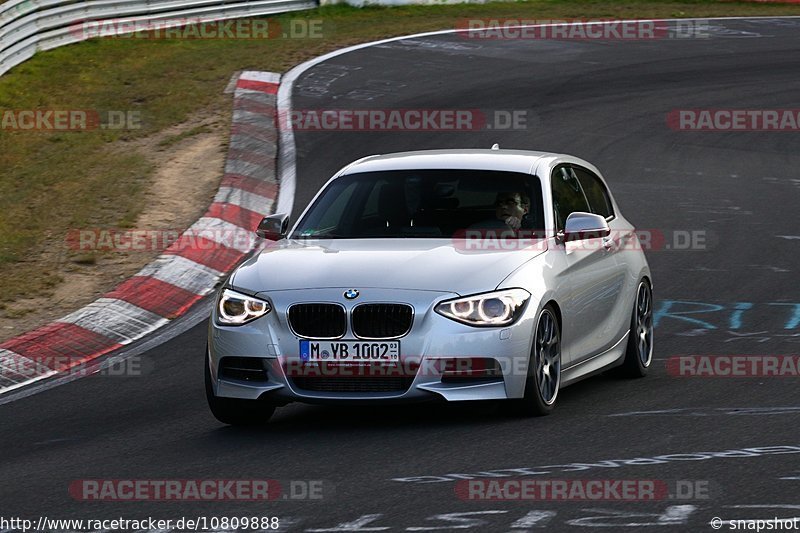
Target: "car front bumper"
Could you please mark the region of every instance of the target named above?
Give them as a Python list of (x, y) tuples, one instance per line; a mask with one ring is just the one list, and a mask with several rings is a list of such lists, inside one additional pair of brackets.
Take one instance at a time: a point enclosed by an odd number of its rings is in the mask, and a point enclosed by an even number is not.
[[(460, 296), (454, 293), (416, 290), (395, 290), (362, 288), (357, 304), (342, 297), (348, 287), (322, 289), (271, 291), (257, 296), (270, 302), (273, 311), (243, 326), (223, 326), (218, 324), (215, 307), (209, 324), (207, 357), (215, 395), (221, 397), (248, 399), (268, 398), (279, 404), (297, 401), (309, 403), (410, 402), (441, 399), (452, 401), (518, 398), (523, 395), (534, 325), (538, 310), (536, 301), (529, 301), (522, 316), (514, 323), (505, 327), (477, 328), (458, 323), (434, 312), (435, 305), (441, 301)], [(414, 313), (412, 329), (400, 339), (400, 368), (406, 371), (404, 385), (393, 390), (360, 390), (362, 376), (355, 370), (345, 371), (349, 385), (338, 390), (307, 390), (296, 377), (301, 369), (309, 368), (300, 356), (300, 339), (288, 326), (287, 309), (295, 303), (328, 302), (344, 305), (348, 318), (354, 305), (366, 303), (404, 303), (412, 306)], [(453, 380), (445, 377), (443, 361), (483, 358), (496, 360), (502, 373), (495, 378)], [(218, 367), (223, 357), (256, 358), (264, 371), (264, 379), (236, 379), (219, 376)], [(349, 328), (342, 341), (357, 340)]]

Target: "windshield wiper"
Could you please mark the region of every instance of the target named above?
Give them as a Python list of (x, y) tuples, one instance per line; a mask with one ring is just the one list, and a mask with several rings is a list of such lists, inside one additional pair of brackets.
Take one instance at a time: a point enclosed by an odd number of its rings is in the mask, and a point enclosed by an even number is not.
[(322, 233), (304, 234), (299, 235), (299, 239), (335, 239), (346, 238), (346, 236), (337, 233), (329, 232), (320, 232)]

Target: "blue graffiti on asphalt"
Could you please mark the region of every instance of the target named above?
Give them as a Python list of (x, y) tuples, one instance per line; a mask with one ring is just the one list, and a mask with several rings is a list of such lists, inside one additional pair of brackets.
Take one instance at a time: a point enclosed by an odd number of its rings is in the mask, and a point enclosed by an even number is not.
[(767, 302), (763, 303), (743, 302), (718, 303), (678, 300), (660, 300), (654, 310), (654, 325), (669, 329), (683, 328), (684, 332), (676, 334), (691, 336), (703, 335), (713, 330), (724, 330), (731, 337), (724, 342), (739, 340), (749, 340), (757, 342), (766, 342), (777, 337), (800, 342), (800, 303), (790, 302)]

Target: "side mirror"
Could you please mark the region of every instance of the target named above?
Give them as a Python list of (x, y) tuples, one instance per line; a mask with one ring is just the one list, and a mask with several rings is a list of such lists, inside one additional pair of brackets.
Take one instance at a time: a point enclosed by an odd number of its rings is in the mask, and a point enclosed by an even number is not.
[(275, 214), (263, 218), (256, 229), (256, 233), (258, 236), (267, 240), (276, 241), (285, 237), (288, 230), (288, 214)]
[(573, 212), (568, 216), (563, 233), (563, 238), (564, 242), (605, 237), (610, 235), (610, 229), (605, 218), (599, 215), (583, 212)]

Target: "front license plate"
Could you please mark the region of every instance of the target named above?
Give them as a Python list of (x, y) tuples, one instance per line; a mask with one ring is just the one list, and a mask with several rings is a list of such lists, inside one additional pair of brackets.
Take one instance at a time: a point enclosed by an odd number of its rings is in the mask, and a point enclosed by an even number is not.
[(300, 340), (300, 356), (303, 361), (338, 361), (361, 362), (399, 361), (400, 341), (318, 341)]

